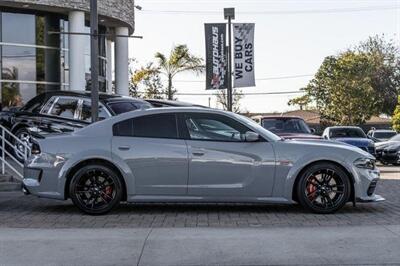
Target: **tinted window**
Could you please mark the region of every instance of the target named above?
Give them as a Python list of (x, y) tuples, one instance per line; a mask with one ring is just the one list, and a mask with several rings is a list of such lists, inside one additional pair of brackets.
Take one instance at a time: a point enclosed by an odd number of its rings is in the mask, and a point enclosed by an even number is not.
[(132, 102), (116, 102), (114, 103), (109, 103), (108, 105), (111, 109), (116, 115), (123, 113), (125, 113), (131, 111), (137, 110), (139, 108)]
[(230, 118), (221, 115), (199, 114), (188, 114), (184, 116), (184, 121), (188, 131), (190, 139), (197, 140), (227, 141), (239, 142), (244, 140), (244, 135), (249, 129), (245, 126), (238, 122)]
[(118, 123), (114, 125), (113, 131), (115, 136), (129, 136), (138, 137), (161, 138), (178, 138), (177, 125), (176, 118), (174, 114), (160, 114), (156, 115), (149, 115), (123, 121)]
[(330, 137), (333, 138), (366, 138), (366, 134), (359, 128), (332, 128), (330, 131)]
[(303, 120), (299, 119), (295, 119), (289, 118), (291, 119), (263, 119), (262, 122), (262, 126), (266, 129), (274, 133), (302, 133), (311, 134), (311, 131), (307, 125)]
[(78, 103), (78, 99), (74, 98), (68, 98), (60, 97), (57, 102), (53, 105), (53, 107), (50, 111), (51, 116), (52, 115), (59, 116), (64, 118), (73, 119), (74, 117), (75, 112), (77, 108)]
[[(84, 100), (82, 106), (82, 110), (80, 119), (87, 122), (91, 122), (91, 101), (87, 100)], [(99, 111), (98, 115), (99, 119), (105, 119), (110, 117), (110, 115), (102, 104), (99, 104), (98, 109), (99, 107)]]

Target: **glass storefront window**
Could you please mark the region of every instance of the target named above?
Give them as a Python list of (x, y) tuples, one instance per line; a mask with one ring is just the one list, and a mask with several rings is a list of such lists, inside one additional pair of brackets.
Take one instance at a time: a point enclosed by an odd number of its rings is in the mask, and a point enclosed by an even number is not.
[(4, 45), (2, 48), (2, 79), (11, 80), (21, 80), (36, 81), (36, 68), (36, 48), (29, 47), (25, 47), (11, 46)]
[(8, 13), (4, 12), (2, 15), (2, 42), (16, 43), (23, 44), (32, 44), (32, 45), (36, 44), (36, 28), (35, 15), (24, 14), (12, 13)]

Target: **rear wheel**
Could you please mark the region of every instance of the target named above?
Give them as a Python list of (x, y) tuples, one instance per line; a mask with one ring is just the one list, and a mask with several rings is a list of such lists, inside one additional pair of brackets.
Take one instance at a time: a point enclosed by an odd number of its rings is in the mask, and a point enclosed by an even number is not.
[(105, 214), (118, 206), (122, 198), (123, 193), (121, 180), (115, 172), (107, 167), (100, 165), (88, 165), (76, 172), (71, 181), (69, 190), (70, 196), (74, 204), (82, 211), (89, 214), (96, 215)]
[(326, 214), (335, 212), (344, 206), (348, 202), (351, 192), (351, 184), (348, 175), (339, 167), (334, 164), (328, 163), (318, 163), (311, 166), (303, 172), (297, 186), (297, 193), (300, 204), (304, 207), (316, 213)]

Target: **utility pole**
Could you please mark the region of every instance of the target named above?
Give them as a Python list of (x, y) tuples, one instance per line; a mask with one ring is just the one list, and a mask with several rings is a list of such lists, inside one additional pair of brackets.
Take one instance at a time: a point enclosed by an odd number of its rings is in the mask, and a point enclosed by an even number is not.
[(228, 111), (232, 111), (232, 101), (233, 103), (232, 96), (232, 39), (231, 34), (232, 30), (231, 29), (232, 25), (231, 20), (236, 18), (235, 17), (235, 9), (233, 8), (224, 8), (224, 18), (228, 20), (228, 49), (227, 53), (228, 61), (228, 70), (227, 72), (228, 80), (227, 97)]
[(98, 71), (98, 62), (99, 64), (98, 57), (98, 17), (97, 0), (90, 0), (90, 32), (91, 32), (90, 36), (91, 44), (91, 103), (92, 123), (96, 122), (98, 119), (99, 94)]

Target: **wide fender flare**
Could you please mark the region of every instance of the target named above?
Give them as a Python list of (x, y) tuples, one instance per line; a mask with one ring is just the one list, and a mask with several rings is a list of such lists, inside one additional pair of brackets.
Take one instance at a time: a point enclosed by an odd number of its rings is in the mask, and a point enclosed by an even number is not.
[(300, 172), (306, 167), (311, 164), (323, 161), (327, 161), (335, 163), (340, 165), (346, 169), (349, 173), (353, 174), (351, 167), (343, 156), (336, 155), (331, 153), (325, 153), (319, 154), (317, 158), (314, 153), (306, 153), (301, 158), (294, 162), (288, 173), (286, 177), (284, 193), (286, 194), (283, 196), (289, 200), (292, 200), (292, 195), (294, 188), (295, 182)]
[(130, 189), (134, 188), (134, 178), (130, 168), (128, 166), (123, 160), (114, 160), (116, 156), (112, 156), (110, 151), (107, 151), (99, 149), (92, 149), (90, 150), (86, 150), (73, 155), (73, 157), (68, 158), (61, 168), (59, 172), (59, 177), (58, 175), (59, 183), (58, 181), (59, 187), (59, 191), (64, 191), (67, 179), (67, 175), (72, 168), (85, 161), (94, 160), (101, 160), (106, 161), (111, 164), (118, 169), (121, 174), (126, 186), (127, 191), (127, 195), (130, 195), (131, 193)]

